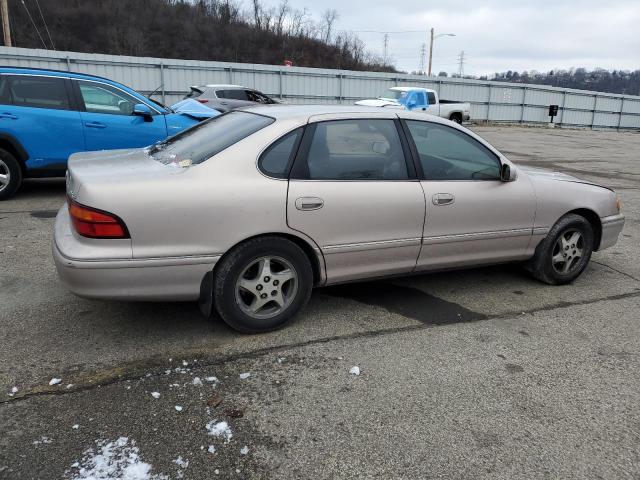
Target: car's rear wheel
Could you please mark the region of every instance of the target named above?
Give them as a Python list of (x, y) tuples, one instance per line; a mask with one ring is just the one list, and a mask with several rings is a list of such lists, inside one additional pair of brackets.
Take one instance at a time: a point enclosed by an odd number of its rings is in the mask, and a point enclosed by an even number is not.
[(548, 284), (557, 285), (570, 283), (578, 277), (585, 269), (590, 259), (594, 245), (594, 235), (592, 226), (584, 217), (574, 214), (569, 214), (562, 217), (552, 228), (547, 236), (538, 246), (535, 254), (529, 263), (529, 269), (536, 278)]
[(276, 237), (260, 237), (241, 244), (224, 256), (214, 273), (213, 299), (217, 310), (224, 321), (234, 329), (247, 333), (257, 333), (272, 330), (282, 326), (306, 305), (310, 297), (313, 285), (313, 272), (308, 258), (300, 247), (287, 239)]
[(22, 183), (22, 172), (19, 163), (11, 153), (3, 149), (0, 149), (0, 200), (4, 200), (9, 198), (14, 195), (14, 194)]

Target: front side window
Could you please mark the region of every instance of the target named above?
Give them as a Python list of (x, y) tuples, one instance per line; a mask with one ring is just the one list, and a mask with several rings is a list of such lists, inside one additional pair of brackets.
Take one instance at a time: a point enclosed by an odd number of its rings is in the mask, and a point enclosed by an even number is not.
[(411, 120), (406, 122), (419, 156), (425, 180), (500, 180), (500, 162), (496, 155), (479, 142), (470, 136), (451, 127), (435, 123)]
[(65, 84), (65, 79), (61, 78), (38, 76), (7, 76), (7, 83), (3, 89), (2, 96), (8, 103), (16, 106), (65, 110), (70, 110), (70, 103)]
[(286, 178), (301, 138), (303, 129), (299, 128), (280, 138), (270, 146), (265, 151), (261, 156), (258, 163), (260, 168), (266, 175), (277, 178)]
[(184, 166), (201, 163), (222, 151), (274, 122), (273, 118), (245, 112), (234, 111), (213, 118), (200, 123), (150, 147), (149, 154), (156, 160), (165, 164), (174, 164)]
[(409, 178), (402, 146), (394, 120), (380, 119), (359, 119), (357, 120), (340, 120), (323, 122), (316, 124), (307, 159), (308, 178), (319, 180), (401, 180)]
[(81, 94), (87, 112), (118, 115), (132, 115), (135, 103), (143, 103), (134, 97), (118, 89), (108, 85), (94, 82), (78, 81)]
[(435, 93), (433, 92), (428, 92), (428, 104), (431, 105), (435, 105), (436, 103)]

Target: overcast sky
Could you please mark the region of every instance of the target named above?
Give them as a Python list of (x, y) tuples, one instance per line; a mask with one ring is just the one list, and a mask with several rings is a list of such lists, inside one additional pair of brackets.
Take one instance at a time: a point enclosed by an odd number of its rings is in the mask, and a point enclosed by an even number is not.
[[(365, 32), (371, 30), (389, 33), (388, 53), (397, 68), (407, 71), (419, 70), (421, 45), (426, 42), (428, 47), (427, 30), (434, 26), (436, 33), (455, 33), (455, 37), (439, 37), (434, 44), (433, 71), (456, 72), (459, 52), (464, 50), (466, 59), (464, 67), (465, 74), (479, 75), (510, 70), (546, 71), (551, 69), (577, 67), (634, 70), (640, 68), (640, 0), (510, 0), (481, 0), (475, 1), (453, 0), (288, 0), (291, 6), (298, 9), (307, 9), (314, 19), (319, 19), (326, 9), (335, 8), (340, 15), (335, 28), (355, 32), (365, 43), (369, 51), (383, 55), (384, 33)], [(265, 5), (276, 6), (280, 0), (264, 0)], [(401, 31), (420, 31), (425, 33), (391, 33)]]

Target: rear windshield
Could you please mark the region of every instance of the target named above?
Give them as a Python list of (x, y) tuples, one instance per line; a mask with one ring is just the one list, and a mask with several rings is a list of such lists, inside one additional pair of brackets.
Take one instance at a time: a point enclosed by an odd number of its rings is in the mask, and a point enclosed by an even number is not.
[(181, 166), (188, 166), (192, 164), (198, 164), (217, 154), (232, 145), (267, 126), (275, 121), (273, 118), (251, 113), (236, 111), (232, 111), (205, 121), (192, 127), (150, 147), (149, 154), (156, 160), (165, 164), (175, 164)]

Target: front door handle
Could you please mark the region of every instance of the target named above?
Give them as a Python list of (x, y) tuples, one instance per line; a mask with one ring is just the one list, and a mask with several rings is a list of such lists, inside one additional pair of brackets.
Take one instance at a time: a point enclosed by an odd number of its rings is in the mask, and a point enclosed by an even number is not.
[(85, 126), (91, 128), (97, 128), (102, 129), (107, 127), (107, 125), (103, 123), (99, 122), (85, 122)]
[(300, 197), (295, 200), (295, 205), (298, 210), (308, 211), (309, 210), (317, 210), (323, 207), (324, 202), (321, 198), (315, 197)]
[(0, 113), (0, 118), (5, 119), (10, 119), (14, 120), (18, 119), (18, 116), (8, 112), (2, 112), (4, 113)]
[(439, 194), (434, 194), (432, 197), (432, 203), (437, 206), (441, 206), (453, 204), (455, 200), (455, 198), (453, 194), (445, 193), (437, 193)]

